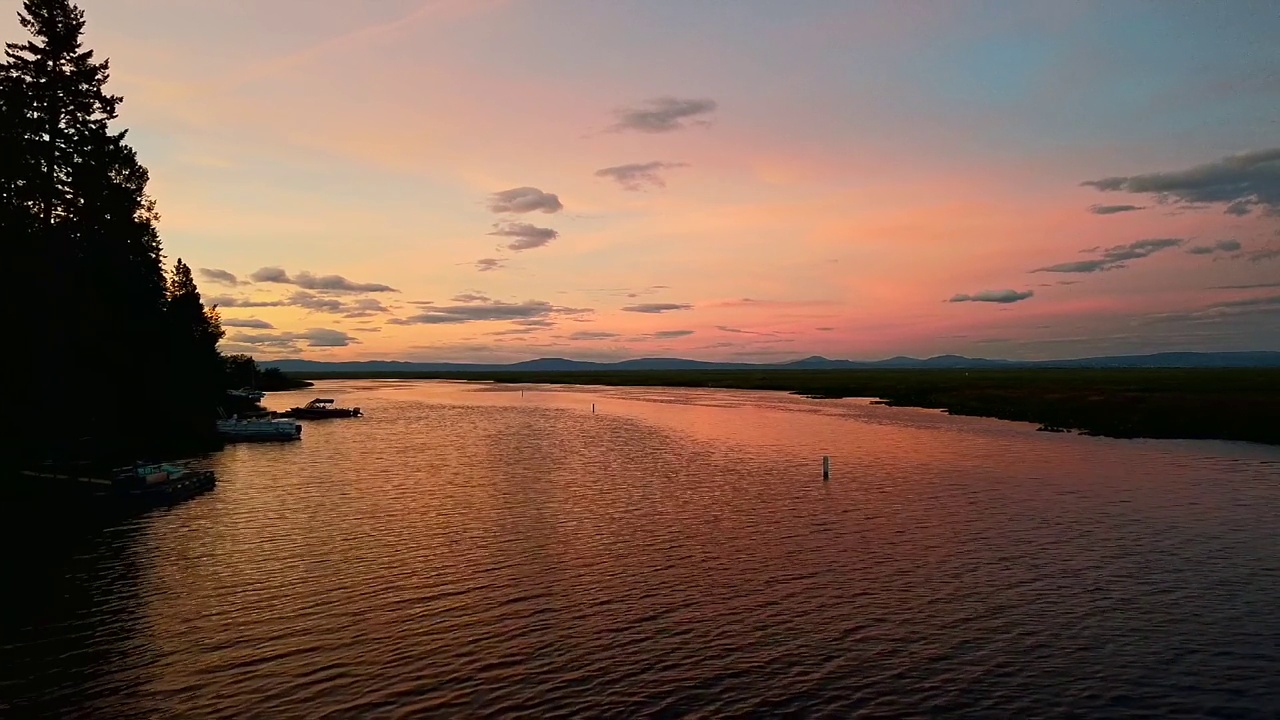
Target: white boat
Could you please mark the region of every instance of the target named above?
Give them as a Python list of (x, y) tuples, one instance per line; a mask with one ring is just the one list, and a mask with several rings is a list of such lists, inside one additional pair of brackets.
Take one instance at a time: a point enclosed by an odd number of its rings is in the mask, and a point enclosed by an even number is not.
[(254, 402), (258, 402), (265, 398), (265, 393), (261, 392), (249, 387), (245, 387), (238, 390), (226, 390), (227, 394), (236, 397), (244, 398)]
[(241, 419), (234, 417), (229, 419), (222, 419), (217, 421), (217, 430), (227, 440), (251, 441), (292, 440), (300, 439), (302, 431), (302, 425), (291, 420), (275, 419)]

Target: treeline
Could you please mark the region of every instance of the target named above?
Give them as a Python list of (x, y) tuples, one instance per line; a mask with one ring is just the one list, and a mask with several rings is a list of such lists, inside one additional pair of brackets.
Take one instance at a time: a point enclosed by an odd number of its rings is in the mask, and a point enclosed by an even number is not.
[(30, 39), (7, 43), (0, 71), (0, 233), (10, 264), (4, 286), (10, 366), (7, 393), (13, 419), (5, 450), (15, 459), (133, 458), (200, 444), (212, 438), (213, 422), (226, 385), (225, 363), (216, 346), (223, 336), (216, 308), (205, 308), (189, 267), (179, 259), (166, 271), (155, 202), (147, 193), (148, 172), (127, 140), (127, 132), (113, 127), (122, 98), (108, 92), (109, 64), (82, 46), (84, 12), (67, 0), (25, 0), (18, 20)]
[(313, 383), (287, 376), (278, 367), (261, 368), (251, 356), (241, 354), (225, 355), (226, 379), (227, 388), (238, 389), (248, 388), (264, 392), (270, 392), (311, 387)]

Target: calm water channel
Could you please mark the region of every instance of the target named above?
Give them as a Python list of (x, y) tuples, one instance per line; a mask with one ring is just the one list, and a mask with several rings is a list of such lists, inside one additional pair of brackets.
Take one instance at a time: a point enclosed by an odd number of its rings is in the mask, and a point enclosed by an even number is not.
[[(307, 423), (301, 443), (231, 447), (207, 460), (221, 478), (217, 490), (188, 503), (45, 547), (8, 548), (29, 560), (9, 578), (0, 646), (0, 716), (65, 718), (770, 717), (1280, 717), (1280, 449), (1245, 444), (1115, 440), (1037, 433), (1029, 425), (758, 392), (484, 386), (439, 382), (345, 381), (267, 398), (278, 409), (321, 395), (364, 408), (367, 418)], [(832, 457), (831, 482), (821, 481), (821, 455)]]

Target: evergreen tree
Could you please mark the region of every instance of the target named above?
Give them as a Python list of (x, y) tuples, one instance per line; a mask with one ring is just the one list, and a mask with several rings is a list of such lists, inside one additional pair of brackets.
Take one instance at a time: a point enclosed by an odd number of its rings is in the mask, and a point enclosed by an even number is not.
[(40, 446), (55, 435), (95, 438), (98, 445), (126, 455), (151, 453), (162, 441), (175, 440), (174, 427), (189, 435), (212, 413), (213, 391), (223, 374), (220, 360), (213, 367), (221, 331), (215, 314), (205, 313), (189, 269), (181, 262), (171, 283), (166, 283), (154, 201), (147, 194), (148, 173), (126, 141), (126, 132), (110, 128), (122, 99), (107, 92), (110, 65), (82, 46), (85, 13), (69, 0), (25, 0), (18, 20), (32, 39), (6, 43), (0, 81), (0, 234), (22, 271), (4, 304), (25, 346), (20, 398), (29, 415), (16, 446), (45, 454), (67, 450)]
[(18, 21), (33, 37), (25, 43), (6, 43), (6, 72), (24, 92), (39, 169), (35, 184), (38, 189), (35, 209), (44, 226), (52, 226), (56, 220), (67, 217), (78, 200), (70, 186), (76, 165), (87, 160), (85, 151), (109, 137), (108, 123), (116, 118), (121, 98), (105, 93), (105, 85), (109, 76), (107, 62), (94, 62), (92, 50), (84, 50), (81, 41), (85, 23), (83, 11), (67, 0), (26, 0)]
[[(2, 291), (4, 295), (0, 302), (3, 308), (6, 329), (14, 340), (9, 353), (17, 367), (10, 366), (17, 379), (12, 400), (38, 423), (45, 419), (42, 413), (42, 398), (39, 393), (47, 366), (41, 363), (40, 353), (49, 345), (47, 327), (38, 316), (51, 298), (46, 282), (51, 267), (38, 231), (34, 184), (38, 176), (30, 140), (34, 136), (27, 101), (29, 94), (22, 78), (9, 74), (7, 64), (0, 65), (0, 242), (13, 265)], [(15, 449), (25, 444), (20, 430), (15, 443)]]
[(213, 416), (224, 392), (225, 384), (224, 361), (217, 347), (224, 334), (216, 308), (205, 308), (190, 269), (182, 260), (178, 258), (168, 283), (166, 316), (168, 323), (169, 350), (175, 390), (171, 403), (184, 411), (182, 415), (196, 422), (206, 421)]

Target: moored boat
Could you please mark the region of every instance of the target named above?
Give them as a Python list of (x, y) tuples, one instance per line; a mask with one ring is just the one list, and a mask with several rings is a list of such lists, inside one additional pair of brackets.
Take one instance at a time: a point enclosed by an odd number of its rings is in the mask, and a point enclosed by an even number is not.
[(222, 437), (229, 441), (256, 441), (295, 440), (300, 439), (302, 431), (301, 424), (288, 420), (267, 418), (245, 419), (235, 418), (217, 420), (217, 430)]
[(255, 402), (259, 402), (264, 399), (265, 393), (250, 387), (246, 387), (239, 390), (227, 390), (226, 393), (231, 396), (246, 399)]
[(359, 407), (347, 408), (334, 407), (334, 399), (316, 398), (300, 407), (295, 407), (278, 414), (283, 418), (309, 419), (346, 418), (363, 416)]

